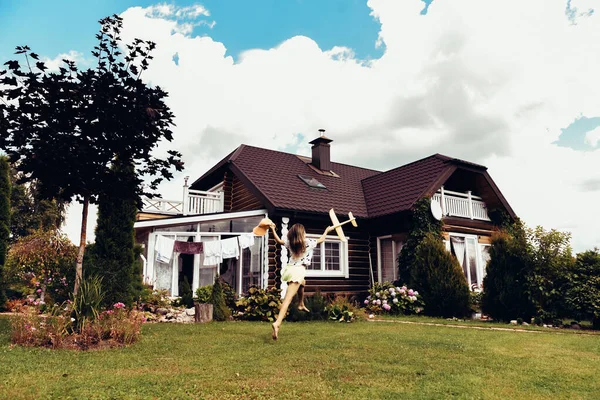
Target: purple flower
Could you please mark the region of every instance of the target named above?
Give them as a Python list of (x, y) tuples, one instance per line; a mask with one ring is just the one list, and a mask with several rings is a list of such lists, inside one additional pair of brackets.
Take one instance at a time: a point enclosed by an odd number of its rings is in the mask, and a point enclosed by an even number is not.
[(404, 295), (406, 293), (405, 289), (400, 289), (400, 294)]
[(369, 304), (369, 300), (367, 298), (364, 302), (365, 305), (368, 305)]
[(405, 291), (409, 289), (405, 286), (403, 286), (402, 289), (403, 290)]
[(411, 289), (408, 290), (408, 295), (411, 296), (413, 296), (414, 295), (414, 291)]
[(117, 309), (121, 309), (126, 307), (125, 306), (124, 303), (120, 302), (113, 304), (113, 308)]
[(387, 311), (389, 311), (391, 308), (391, 306), (387, 304), (385, 304), (381, 307)]
[(36, 291), (37, 293), (41, 293), (43, 291), (41, 289), (37, 289)]

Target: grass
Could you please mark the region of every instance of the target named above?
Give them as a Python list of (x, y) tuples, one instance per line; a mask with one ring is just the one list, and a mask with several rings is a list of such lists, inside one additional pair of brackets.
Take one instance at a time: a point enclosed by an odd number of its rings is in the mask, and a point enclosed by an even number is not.
[(265, 323), (234, 322), (190, 325), (145, 324), (141, 341), (129, 348), (84, 352), (15, 347), (9, 345), (8, 317), (0, 317), (0, 398), (22, 399), (35, 398), (168, 398), (245, 399), (338, 398), (350, 399), (377, 398), (386, 399), (406, 395), (413, 399), (449, 398), (526, 398), (530, 399), (597, 398), (600, 388), (597, 373), (600, 369), (600, 336), (590, 335), (497, 331), (379, 322), (362, 322), (351, 324), (317, 322), (284, 324), (277, 342), (270, 340), (270, 325)]

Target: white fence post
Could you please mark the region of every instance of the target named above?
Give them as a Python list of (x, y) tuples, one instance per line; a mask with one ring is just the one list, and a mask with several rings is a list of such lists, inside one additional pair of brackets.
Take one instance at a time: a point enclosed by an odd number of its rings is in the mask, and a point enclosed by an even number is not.
[(470, 191), (467, 192), (468, 198), (468, 206), (469, 218), (472, 219), (473, 219), (473, 207), (472, 196), (472, 192)]
[(446, 205), (445, 196), (444, 186), (441, 186), (441, 203), (442, 215), (447, 215), (446, 209)]

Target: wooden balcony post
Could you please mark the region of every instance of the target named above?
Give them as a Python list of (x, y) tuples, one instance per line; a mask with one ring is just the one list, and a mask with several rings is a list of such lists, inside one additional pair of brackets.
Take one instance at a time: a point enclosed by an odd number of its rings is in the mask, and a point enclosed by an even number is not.
[(468, 196), (468, 204), (469, 218), (472, 219), (473, 219), (473, 207), (472, 196), (472, 192), (470, 191), (467, 192)]
[(187, 183), (190, 176), (186, 176), (184, 179), (183, 193), (182, 212), (183, 216), (188, 215), (189, 193), (189, 188)]
[(442, 215), (447, 215), (446, 211), (446, 207), (445, 196), (444, 186), (441, 186), (441, 203)]

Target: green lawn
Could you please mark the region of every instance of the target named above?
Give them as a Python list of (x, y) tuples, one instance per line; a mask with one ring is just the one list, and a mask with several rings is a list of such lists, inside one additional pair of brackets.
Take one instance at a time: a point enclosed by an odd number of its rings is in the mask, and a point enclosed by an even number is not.
[(383, 322), (335, 323), (284, 323), (277, 343), (270, 340), (270, 324), (234, 322), (196, 325), (148, 324), (144, 326), (142, 340), (130, 348), (90, 352), (60, 351), (14, 347), (9, 346), (7, 317), (0, 317), (0, 398), (215, 398), (304, 398), (333, 399), (396, 398), (401, 395), (408, 399), (455, 398), (524, 398), (531, 399), (564, 398), (597, 398), (600, 391), (600, 336), (571, 334), (506, 332)]

